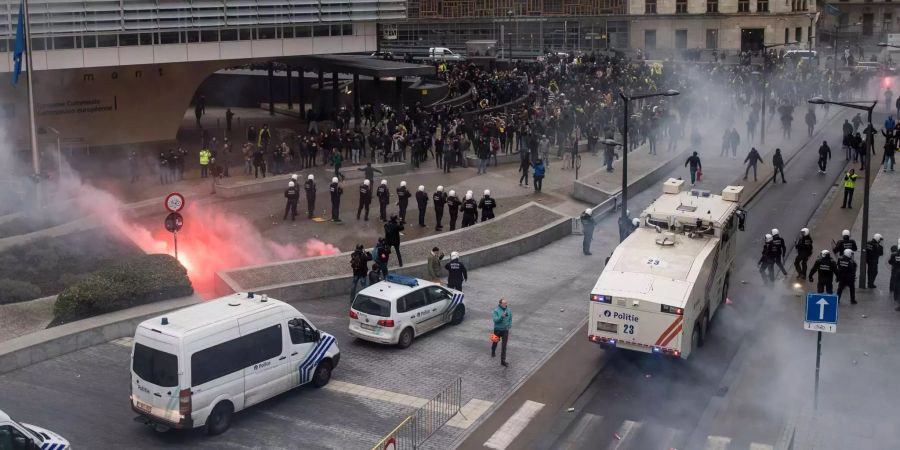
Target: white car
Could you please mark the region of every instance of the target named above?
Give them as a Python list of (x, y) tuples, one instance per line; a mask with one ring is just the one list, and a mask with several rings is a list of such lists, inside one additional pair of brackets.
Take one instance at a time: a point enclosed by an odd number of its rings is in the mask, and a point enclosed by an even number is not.
[(389, 273), (385, 280), (361, 290), (354, 299), (349, 312), (349, 333), (357, 338), (378, 343), (396, 345), (401, 348), (409, 347), (416, 337), (449, 323), (455, 325), (461, 323), (465, 316), (464, 293), (426, 280)]
[(0, 449), (21, 450), (51, 449), (56, 450), (66, 450), (71, 449), (68, 441), (59, 435), (46, 429), (32, 425), (17, 422), (0, 409)]

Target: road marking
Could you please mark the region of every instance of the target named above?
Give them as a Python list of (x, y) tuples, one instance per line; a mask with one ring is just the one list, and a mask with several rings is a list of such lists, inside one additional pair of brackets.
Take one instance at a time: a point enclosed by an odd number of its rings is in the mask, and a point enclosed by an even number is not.
[(628, 420), (625, 420), (614, 437), (613, 440), (607, 448), (610, 450), (617, 450), (626, 443), (629, 437), (635, 435), (641, 426), (641, 423)]
[(705, 450), (727, 450), (728, 447), (731, 441), (731, 438), (719, 436), (708, 436), (706, 441)]
[(125, 337), (117, 339), (109, 342), (112, 343), (112, 344), (131, 349), (133, 345), (133, 337)]
[(585, 433), (591, 430), (598, 428), (604, 417), (588, 413), (585, 413), (580, 417), (573, 430), (567, 437), (560, 448), (568, 450), (578, 448), (580, 444), (587, 441), (587, 437)]
[[(341, 381), (331, 380), (323, 389), (331, 391), (395, 404), (408, 407), (419, 408), (425, 406), (429, 399), (413, 396)], [(493, 402), (477, 399), (472, 399), (460, 408), (460, 412), (448, 420), (447, 425), (455, 428), (465, 429), (469, 427), (492, 406)]]
[(751, 443), (750, 446), (750, 450), (774, 450), (774, 447), (770, 445), (755, 443)]
[(505, 450), (545, 405), (542, 403), (526, 400), (523, 404), (491, 437), (482, 445), (497, 450)]

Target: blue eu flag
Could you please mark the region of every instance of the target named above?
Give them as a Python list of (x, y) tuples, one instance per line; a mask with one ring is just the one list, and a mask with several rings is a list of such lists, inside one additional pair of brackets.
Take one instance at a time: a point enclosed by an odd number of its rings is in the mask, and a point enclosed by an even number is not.
[(14, 69), (12, 79), (12, 84), (16, 85), (22, 68), (22, 59), (26, 44), (25, 40), (24, 19), (24, 0), (21, 1), (18, 16), (15, 44), (13, 56), (14, 64)]

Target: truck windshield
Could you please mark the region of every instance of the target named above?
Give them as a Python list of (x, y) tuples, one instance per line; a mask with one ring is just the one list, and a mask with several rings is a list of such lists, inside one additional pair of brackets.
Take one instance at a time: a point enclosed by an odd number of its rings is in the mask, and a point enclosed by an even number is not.
[(159, 350), (154, 349), (135, 342), (133, 362), (133, 370), (140, 378), (149, 383), (163, 387), (174, 387), (178, 385), (178, 365), (176, 356)]
[(357, 295), (353, 303), (352, 308), (358, 311), (368, 314), (381, 317), (390, 317), (391, 309), (388, 301), (371, 297), (364, 295)]

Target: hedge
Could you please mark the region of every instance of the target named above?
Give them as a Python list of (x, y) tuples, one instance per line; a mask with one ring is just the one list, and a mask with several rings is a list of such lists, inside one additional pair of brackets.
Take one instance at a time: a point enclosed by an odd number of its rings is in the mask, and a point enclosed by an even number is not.
[(54, 306), (55, 324), (67, 322), (122, 309), (169, 299), (191, 295), (193, 290), (185, 268), (172, 256), (164, 254), (151, 254), (124, 259), (91, 274), (82, 280), (65, 289), (58, 297)]
[(0, 279), (0, 304), (15, 303), (39, 298), (42, 290), (37, 286), (29, 282), (17, 280), (13, 280), (6, 278)]

